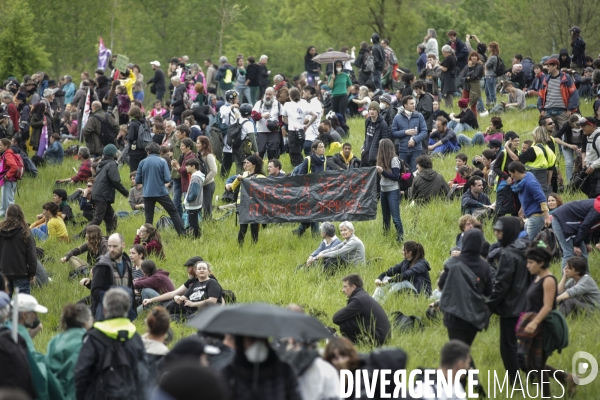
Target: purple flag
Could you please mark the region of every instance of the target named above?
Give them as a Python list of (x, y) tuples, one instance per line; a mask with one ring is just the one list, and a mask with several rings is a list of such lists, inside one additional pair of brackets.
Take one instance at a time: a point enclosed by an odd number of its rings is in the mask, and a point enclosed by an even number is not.
[(98, 64), (97, 68), (102, 69), (106, 69), (107, 63), (109, 59), (111, 56), (111, 50), (106, 48), (103, 42), (103, 40), (100, 36), (99, 42), (98, 57)]

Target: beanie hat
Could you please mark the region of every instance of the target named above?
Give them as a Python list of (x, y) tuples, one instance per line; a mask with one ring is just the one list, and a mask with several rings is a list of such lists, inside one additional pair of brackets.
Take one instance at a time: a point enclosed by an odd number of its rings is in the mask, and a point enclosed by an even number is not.
[(379, 113), (381, 112), (380, 106), (378, 102), (373, 101), (373, 102), (370, 103), (367, 110), (374, 109)]
[(385, 93), (381, 95), (379, 100), (384, 102), (391, 106), (392, 102), (392, 96), (387, 93)]
[(469, 99), (467, 98), (461, 98), (458, 102), (459, 109), (460, 108), (467, 108), (469, 103)]
[(116, 146), (112, 144), (109, 144), (105, 146), (103, 150), (103, 154), (108, 157), (113, 157), (116, 155), (118, 150), (117, 150)]
[(24, 101), (28, 98), (27, 97), (26, 93), (19, 91), (17, 94), (17, 100)]

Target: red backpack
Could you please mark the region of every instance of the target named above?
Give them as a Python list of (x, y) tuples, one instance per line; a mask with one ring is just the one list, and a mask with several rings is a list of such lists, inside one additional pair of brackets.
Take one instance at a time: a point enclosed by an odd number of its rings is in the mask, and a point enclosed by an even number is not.
[[(15, 181), (21, 180), (24, 174), (25, 170), (24, 163), (22, 158), (19, 154), (13, 153), (14, 158), (17, 165), (17, 170), (14, 176)], [(10, 169), (11, 168), (7, 168), (6, 169), (7, 165), (3, 163), (3, 167), (6, 168), (1, 173), (1, 177), (4, 178)]]

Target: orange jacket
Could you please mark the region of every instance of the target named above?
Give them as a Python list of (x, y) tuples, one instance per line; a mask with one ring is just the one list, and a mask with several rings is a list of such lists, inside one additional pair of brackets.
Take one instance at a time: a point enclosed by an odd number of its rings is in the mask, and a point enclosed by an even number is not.
[[(570, 76), (563, 72), (560, 72), (560, 90), (564, 105), (567, 110), (573, 112), (577, 111), (579, 106), (579, 94), (573, 81)], [(549, 73), (542, 78), (541, 86), (538, 99), (537, 107), (540, 111), (545, 111), (546, 100), (548, 84), (548, 80), (550, 79)]]

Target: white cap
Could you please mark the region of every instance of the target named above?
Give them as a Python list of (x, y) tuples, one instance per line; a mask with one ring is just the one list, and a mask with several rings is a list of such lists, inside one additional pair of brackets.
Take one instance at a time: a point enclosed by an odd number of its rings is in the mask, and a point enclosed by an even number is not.
[[(40, 305), (36, 299), (36, 298), (28, 294), (24, 294), (18, 293), (18, 312), (28, 312), (47, 313), (48, 309), (45, 307)], [(11, 303), (14, 308), (14, 299)]]
[(154, 61), (150, 62), (150, 65), (154, 65), (158, 67), (160, 67), (160, 62), (158, 61)]

